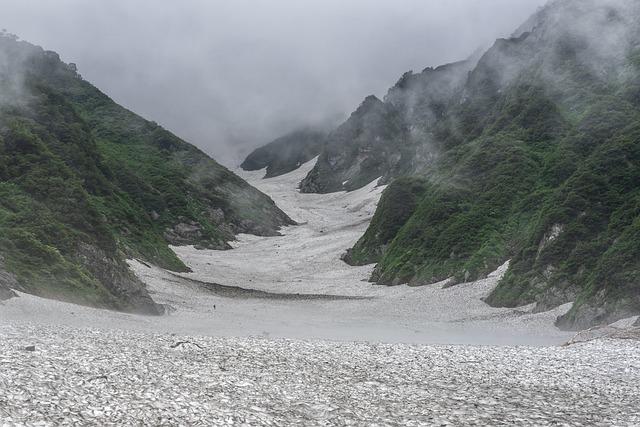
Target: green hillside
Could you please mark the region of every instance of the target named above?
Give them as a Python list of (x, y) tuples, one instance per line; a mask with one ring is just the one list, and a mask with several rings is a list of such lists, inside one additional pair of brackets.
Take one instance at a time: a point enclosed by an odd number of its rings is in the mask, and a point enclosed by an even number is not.
[(276, 235), (279, 227), (292, 222), (271, 200), (197, 149), (160, 127), (121, 107), (77, 74), (74, 66), (62, 63), (57, 55), (4, 34), (0, 39), (0, 254), (4, 258), (2, 271), (18, 280), (20, 290), (47, 297), (110, 308), (156, 313), (162, 310), (151, 301), (142, 284), (129, 273), (124, 258), (139, 258), (172, 270), (183, 271), (187, 269), (169, 248), (168, 244), (190, 244), (210, 248), (225, 248), (236, 233), (244, 232), (262, 235)]
[[(432, 94), (409, 89), (398, 102), (396, 87), (384, 101), (402, 112), (401, 130), (423, 128), (420, 138), (411, 141), (415, 171), (398, 173), (418, 176), (421, 183), (413, 192), (402, 179), (386, 190), (369, 230), (345, 258), (352, 263), (378, 262), (372, 279), (381, 284), (426, 284), (453, 277), (459, 282), (482, 278), (506, 261), (511, 260), (509, 271), (487, 300), (492, 305), (513, 307), (535, 302), (539, 311), (575, 300), (574, 308), (558, 322), (564, 328), (580, 328), (640, 313), (640, 4), (628, 1), (611, 2), (562, 0), (552, 2), (530, 19), (512, 38), (499, 40), (479, 60), (445, 103), (430, 104), (429, 114), (415, 114), (416, 106), (429, 104)], [(333, 177), (318, 177), (322, 164), (307, 179), (330, 181)], [(343, 149), (346, 154), (361, 142), (347, 141)], [(430, 78), (426, 75), (409, 75), (412, 79)]]

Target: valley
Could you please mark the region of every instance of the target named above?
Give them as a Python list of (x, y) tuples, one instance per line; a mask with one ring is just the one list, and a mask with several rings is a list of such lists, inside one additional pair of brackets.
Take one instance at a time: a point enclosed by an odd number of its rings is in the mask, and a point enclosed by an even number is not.
[[(374, 266), (350, 267), (339, 258), (362, 234), (368, 225), (384, 187), (375, 187), (375, 182), (351, 193), (340, 192), (325, 195), (300, 193), (297, 188), (299, 182), (313, 165), (313, 161), (290, 174), (263, 180), (261, 172), (242, 172), (247, 181), (272, 198), (278, 206), (300, 225), (284, 228), (278, 237), (240, 235), (231, 250), (197, 250), (193, 246), (171, 247), (192, 273), (174, 273), (134, 260), (128, 261), (134, 272), (146, 285), (155, 302), (169, 306), (170, 314), (159, 318), (150, 318), (74, 306), (26, 295), (7, 301), (3, 310), (5, 314), (33, 320), (33, 312), (39, 312), (46, 323), (69, 323), (74, 326), (113, 326), (124, 329), (138, 329), (156, 332), (221, 336), (263, 336), (276, 338), (369, 341), (416, 344), (541, 345), (559, 344), (574, 334), (558, 330), (553, 324), (556, 318), (568, 309), (566, 305), (546, 313), (530, 314), (531, 306), (514, 309), (490, 307), (481, 300), (490, 293), (506, 269), (506, 264), (486, 279), (443, 289), (445, 282), (420, 287), (398, 286), (394, 287), (378, 286), (367, 282)], [(243, 289), (248, 292), (224, 292), (206, 283)], [(251, 295), (249, 289), (274, 294), (271, 298)], [(304, 298), (304, 294), (311, 294), (316, 298)], [(39, 304), (49, 310), (35, 309)], [(324, 294), (328, 299), (317, 299)]]
[[(494, 288), (506, 265), (486, 279), (443, 289), (443, 283), (420, 287), (382, 287), (365, 281), (374, 266), (351, 267), (340, 260), (341, 253), (353, 244), (367, 226), (382, 190), (372, 184), (352, 193), (309, 195), (298, 192), (297, 184), (313, 162), (290, 174), (262, 181), (260, 172), (245, 174), (247, 180), (274, 199), (283, 210), (301, 225), (284, 228), (280, 237), (240, 236), (229, 251), (197, 250), (190, 246), (172, 248), (194, 272), (177, 274), (130, 259), (130, 267), (145, 284), (155, 301), (170, 308), (163, 317), (150, 317), (84, 307), (24, 294), (0, 304), (0, 365), (11, 369), (0, 369), (0, 418), (16, 423), (40, 421), (46, 424), (85, 424), (120, 425), (142, 420), (164, 424), (228, 425), (232, 423), (324, 425), (339, 422), (419, 425), (499, 422), (544, 425), (561, 420), (573, 425), (618, 422), (623, 425), (636, 423), (640, 374), (637, 341), (605, 340), (559, 346), (574, 334), (558, 330), (552, 323), (568, 306), (546, 313), (532, 314), (529, 307), (514, 309), (491, 308), (481, 300)], [(50, 386), (57, 390), (56, 396), (49, 395)], [(618, 324), (629, 326), (635, 318)]]
[[(305, 42), (302, 68), (297, 69), (283, 37), (276, 37), (281, 59), (268, 56), (259, 44), (261, 25), (221, 36), (220, 45), (233, 33), (249, 36), (223, 70), (201, 65), (202, 56), (220, 53), (206, 36), (207, 49), (192, 51), (192, 60), (142, 63), (144, 71), (129, 69), (106, 50), (101, 68), (146, 77), (135, 103), (119, 103), (80, 75), (78, 63), (92, 81), (91, 67), (21, 39), (7, 30), (0, 31), (0, 426), (115, 425), (408, 425), (640, 426), (640, 17), (637, 0), (551, 0), (512, 32), (498, 34), (496, 41), (415, 72), (398, 63), (400, 79), (381, 97), (359, 93), (360, 102), (334, 100), (336, 110), (315, 114), (333, 88), (346, 88), (379, 74), (389, 48), (372, 38), (376, 59), (354, 80), (338, 71), (364, 60), (355, 54), (319, 73), (331, 55), (322, 51), (309, 60)], [(412, 37), (414, 64), (434, 64), (427, 54), (440, 44)], [(317, 75), (318, 83), (308, 92), (295, 83), (300, 74)], [(162, 75), (179, 61), (182, 68), (172, 84), (160, 84)], [(370, 2), (345, 22), (350, 31), (365, 12), (381, 6)], [(207, 80), (196, 90), (185, 90), (191, 71)], [(247, 155), (243, 163), (224, 166), (209, 156), (227, 159)], [(154, 121), (168, 116), (185, 122), (165, 128)], [(297, 99), (294, 115), (285, 104), (289, 95)], [(271, 91), (281, 78), (287, 81), (276, 97)], [(184, 119), (186, 101), (199, 107)], [(376, 94), (389, 77), (376, 76)], [(243, 62), (254, 54), (262, 65)], [(277, 18), (290, 20), (291, 6)], [(123, 84), (111, 73), (107, 82)]]

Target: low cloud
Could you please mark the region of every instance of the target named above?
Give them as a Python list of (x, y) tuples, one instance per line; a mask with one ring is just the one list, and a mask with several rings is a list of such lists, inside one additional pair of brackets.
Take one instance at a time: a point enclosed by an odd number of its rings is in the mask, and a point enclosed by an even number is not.
[(179, 2), (140, 0), (85, 1), (81, 0), (4, 0), (1, 26), (25, 39), (59, 53), (64, 61), (77, 63), (81, 74), (123, 105), (163, 125), (228, 165), (234, 165), (250, 150), (298, 126), (333, 124), (344, 118), (369, 94), (381, 96), (405, 72), (463, 59), (479, 48), (489, 45), (495, 38), (507, 36), (545, 1), (541, 0), (390, 0), (386, 1), (290, 0), (191, 0)]

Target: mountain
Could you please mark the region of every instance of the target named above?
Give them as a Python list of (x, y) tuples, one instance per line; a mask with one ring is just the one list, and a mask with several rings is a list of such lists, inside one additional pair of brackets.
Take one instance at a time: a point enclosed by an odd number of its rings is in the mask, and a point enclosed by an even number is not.
[(559, 0), (550, 2), (507, 39), (500, 39), (479, 58), (415, 74), (407, 73), (382, 101), (369, 97), (345, 124), (332, 133), (316, 167), (302, 183), (303, 191), (321, 192), (355, 189), (378, 177), (393, 183), (386, 189), (369, 229), (344, 259), (353, 264), (378, 263), (371, 280), (381, 284), (427, 284), (453, 277), (454, 283), (481, 278), (508, 260), (512, 260), (506, 275), (486, 301), (495, 306), (513, 307), (534, 303), (539, 312), (575, 300), (570, 313), (558, 319), (559, 327), (577, 329), (640, 313), (640, 3), (633, 0)]
[(285, 174), (296, 169), (301, 165), (313, 159), (321, 152), (325, 142), (326, 133), (320, 130), (310, 128), (306, 128), (292, 132), (273, 141), (268, 144), (253, 151), (244, 161), (241, 165), (241, 168), (248, 171), (254, 171), (266, 168), (266, 173), (265, 178), (270, 178)]
[(168, 244), (224, 249), (237, 232), (276, 236), (278, 228), (292, 222), (269, 198), (189, 144), (152, 122), (146, 120), (120, 106), (81, 77), (74, 65), (61, 62), (57, 54), (37, 47), (4, 32), (0, 38), (0, 287), (2, 295), (9, 296), (8, 288), (78, 303), (129, 311), (157, 314), (164, 310), (152, 301), (145, 288), (129, 271), (125, 259), (135, 257), (175, 271), (187, 271), (186, 267), (169, 248)]
[(475, 61), (472, 59), (439, 67), (435, 69), (429, 68), (418, 74), (407, 72), (389, 92), (383, 102), (374, 96), (369, 96), (346, 122), (328, 136), (324, 151), (320, 155), (315, 167), (301, 183), (301, 191), (306, 192), (326, 193), (344, 190), (351, 191), (359, 188), (380, 177), (380, 183), (387, 183), (391, 178), (420, 171), (432, 163), (437, 152), (431, 144), (435, 143), (434, 125), (443, 113), (445, 105), (463, 81)]

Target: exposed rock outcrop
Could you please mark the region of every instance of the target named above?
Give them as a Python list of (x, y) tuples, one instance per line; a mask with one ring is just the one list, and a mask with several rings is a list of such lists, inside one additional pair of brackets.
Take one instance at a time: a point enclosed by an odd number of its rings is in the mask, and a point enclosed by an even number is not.
[(325, 144), (326, 134), (324, 131), (313, 129), (301, 129), (281, 137), (264, 146), (253, 151), (244, 161), (240, 166), (245, 170), (252, 171), (266, 168), (265, 178), (275, 177), (292, 171), (319, 155)]
[(343, 190), (351, 191), (360, 188), (378, 177), (381, 183), (387, 183), (393, 178), (423, 170), (433, 163), (438, 151), (437, 131), (434, 127), (443, 117), (453, 95), (460, 90), (477, 59), (474, 57), (468, 60), (435, 68), (428, 68), (417, 74), (411, 72), (405, 73), (395, 86), (391, 88), (383, 101), (373, 96), (368, 97), (345, 123), (329, 134), (325, 147), (318, 160), (316, 166), (302, 182), (301, 191), (311, 193), (325, 193)]
[(0, 254), (0, 301), (7, 300), (18, 295), (12, 290), (19, 289), (19, 284), (16, 277), (12, 274), (6, 271), (4, 263), (4, 257)]
[(95, 278), (107, 288), (113, 296), (117, 296), (114, 308), (135, 313), (150, 315), (162, 315), (165, 311), (164, 306), (154, 302), (150, 296), (144, 284), (130, 271), (127, 263), (110, 256), (98, 247), (87, 244), (80, 244), (78, 248), (78, 257), (83, 266), (89, 270)]

